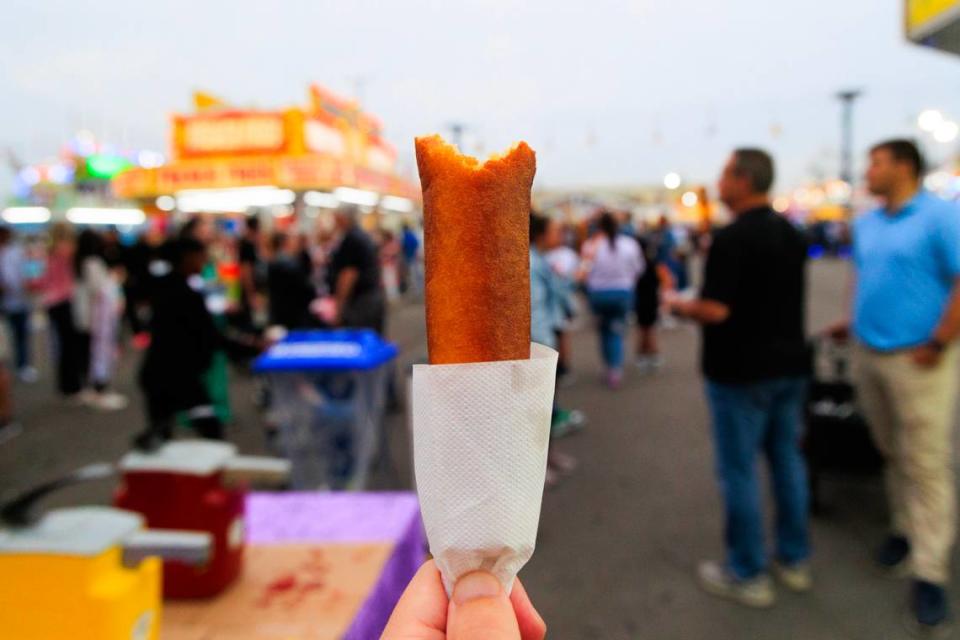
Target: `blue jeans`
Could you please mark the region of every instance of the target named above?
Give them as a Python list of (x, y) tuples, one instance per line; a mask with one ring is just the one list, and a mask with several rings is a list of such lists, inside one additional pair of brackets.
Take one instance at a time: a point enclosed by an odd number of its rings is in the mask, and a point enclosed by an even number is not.
[(624, 349), (623, 345), (627, 315), (633, 304), (633, 292), (626, 290), (604, 290), (589, 292), (589, 300), (593, 313), (597, 316), (602, 357), (607, 367), (617, 369), (623, 367), (624, 355)]
[(800, 376), (740, 385), (730, 385), (707, 381), (706, 387), (713, 425), (717, 472), (725, 508), (725, 537), (728, 568), (740, 579), (749, 579), (765, 571), (767, 567), (760, 489), (758, 480), (757, 455), (762, 450), (769, 464), (776, 506), (776, 557), (783, 564), (792, 565), (807, 559), (810, 554), (808, 527), (809, 493), (805, 463), (800, 450), (802, 407), (806, 391), (806, 380)]
[(29, 313), (26, 311), (12, 311), (7, 313), (8, 323), (10, 327), (13, 340), (14, 352), (14, 362), (16, 370), (20, 370), (30, 365), (30, 342)]

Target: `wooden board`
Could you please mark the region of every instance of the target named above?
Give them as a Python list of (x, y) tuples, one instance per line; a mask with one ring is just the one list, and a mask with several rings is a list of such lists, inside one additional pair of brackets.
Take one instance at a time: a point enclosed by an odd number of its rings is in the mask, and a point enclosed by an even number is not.
[(166, 601), (162, 615), (160, 639), (166, 640), (336, 640), (346, 632), (360, 607), (377, 581), (393, 547), (390, 543), (369, 544), (312, 544), (252, 545), (246, 549), (244, 574), (232, 587), (218, 597), (207, 601)]

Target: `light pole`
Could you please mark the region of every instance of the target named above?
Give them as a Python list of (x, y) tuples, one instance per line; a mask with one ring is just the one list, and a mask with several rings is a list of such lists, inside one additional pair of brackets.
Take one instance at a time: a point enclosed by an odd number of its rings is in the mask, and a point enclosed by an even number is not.
[(468, 128), (466, 124), (461, 122), (451, 122), (448, 126), (451, 131), (451, 142), (463, 153), (462, 141), (463, 135)]
[(841, 148), (840, 179), (852, 187), (853, 181), (853, 109), (855, 101), (864, 94), (861, 89), (851, 89), (838, 92), (835, 97), (842, 102), (841, 138)]

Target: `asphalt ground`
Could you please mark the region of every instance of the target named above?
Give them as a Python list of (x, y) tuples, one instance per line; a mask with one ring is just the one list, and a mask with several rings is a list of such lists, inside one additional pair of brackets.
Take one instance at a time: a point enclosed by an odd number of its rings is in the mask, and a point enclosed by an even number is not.
[[(775, 608), (759, 612), (707, 596), (697, 585), (694, 574), (699, 560), (722, 556), (722, 522), (702, 383), (697, 369), (698, 331), (688, 324), (660, 332), (666, 364), (656, 375), (645, 376), (631, 368), (620, 391), (610, 391), (600, 383), (601, 367), (596, 337), (587, 317), (573, 334), (573, 384), (558, 391), (562, 406), (584, 410), (590, 422), (583, 432), (557, 442), (556, 448), (577, 458), (580, 467), (557, 487), (545, 492), (537, 552), (520, 576), (550, 627), (549, 637), (561, 639), (842, 639), (873, 640), (903, 637), (908, 583), (882, 577), (872, 568), (868, 552), (884, 535), (885, 508), (879, 479), (828, 477), (823, 484), (824, 512), (813, 520), (815, 589), (806, 596), (780, 592)], [(6, 497), (91, 462), (117, 460), (128, 448), (131, 436), (143, 427), (142, 400), (134, 381), (140, 354), (126, 348), (116, 378), (117, 390), (130, 396), (131, 406), (120, 412), (104, 413), (63, 403), (53, 393), (44, 332), (39, 330), (35, 340), (42, 379), (34, 385), (16, 385), (15, 399), (24, 434), (0, 446), (0, 497)], [(227, 434), (246, 454), (267, 452), (262, 416), (255, 404), (257, 381), (243, 370), (231, 371), (231, 400), (235, 418)], [(821, 260), (810, 267), (809, 328), (821, 328), (840, 315), (847, 264)], [(401, 399), (409, 365), (426, 357), (422, 305), (408, 302), (392, 309), (389, 333), (402, 349), (396, 375)], [(405, 411), (400, 407), (384, 421), (390, 440), (389, 460), (372, 476), (372, 489), (409, 489), (412, 483)], [(69, 488), (50, 497), (45, 504), (52, 506), (110, 502), (111, 482), (97, 482)], [(953, 594), (953, 610), (960, 610), (960, 600)]]

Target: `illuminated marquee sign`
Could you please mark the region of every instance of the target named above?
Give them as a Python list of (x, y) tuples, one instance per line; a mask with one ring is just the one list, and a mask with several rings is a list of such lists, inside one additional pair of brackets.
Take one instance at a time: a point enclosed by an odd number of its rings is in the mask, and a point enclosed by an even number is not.
[(238, 114), (218, 116), (184, 118), (177, 121), (179, 149), (180, 155), (186, 157), (192, 156), (282, 152), (286, 141), (284, 118), (279, 114)]
[(335, 127), (329, 125), (317, 119), (308, 119), (305, 123), (305, 136), (306, 146), (309, 151), (317, 153), (324, 153), (339, 156), (346, 156), (346, 141), (342, 132)]

